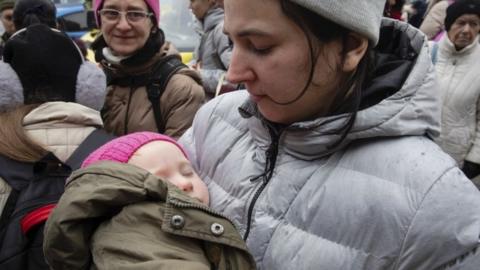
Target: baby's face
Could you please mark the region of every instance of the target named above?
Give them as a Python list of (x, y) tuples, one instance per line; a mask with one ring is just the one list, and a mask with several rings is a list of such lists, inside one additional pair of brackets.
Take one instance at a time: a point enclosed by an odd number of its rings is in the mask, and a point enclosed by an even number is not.
[(208, 190), (205, 184), (195, 172), (192, 167), (190, 162), (186, 158), (178, 147), (169, 142), (163, 141), (154, 141), (140, 147), (133, 155), (130, 159), (128, 163), (137, 166), (146, 170), (162, 179), (171, 183), (188, 194), (190, 197), (195, 198), (208, 206), (209, 201), (209, 195)]

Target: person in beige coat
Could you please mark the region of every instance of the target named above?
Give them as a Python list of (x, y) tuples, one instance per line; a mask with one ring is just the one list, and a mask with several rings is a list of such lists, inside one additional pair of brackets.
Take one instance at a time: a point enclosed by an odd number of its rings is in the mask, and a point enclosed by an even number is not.
[(154, 112), (146, 90), (154, 76), (154, 70), (170, 58), (180, 56), (169, 42), (165, 41), (163, 32), (158, 26), (159, 18), (159, 2), (151, 0), (135, 0), (131, 1), (117, 0), (94, 0), (94, 7), (96, 18), (102, 33), (92, 44), (95, 54), (96, 61), (100, 63), (107, 75), (108, 83), (108, 92), (102, 114), (105, 124), (105, 129), (117, 135), (122, 135), (138, 131), (153, 131), (176, 137), (181, 136), (185, 130), (190, 127), (194, 116), (199, 107), (203, 104), (205, 97), (199, 75), (194, 70), (189, 70), (186, 66), (176, 71), (171, 77), (158, 101), (160, 109), (159, 125), (156, 121)]
[(451, 0), (442, 0), (440, 1), (433, 1), (434, 3), (430, 3), (424, 20), (420, 26), (420, 30), (426, 35), (429, 40), (435, 39), (444, 29), (444, 22), (446, 14), (446, 10), (449, 5), (454, 2)]
[[(85, 155), (73, 154), (84, 151), (88, 154), (88, 149), (82, 146), (81, 151), (75, 151), (92, 133), (103, 126), (99, 111), (102, 107), (105, 96), (106, 80), (104, 73), (94, 64), (85, 60), (77, 47), (67, 35), (53, 28), (49, 22), (54, 21), (55, 7), (50, 0), (18, 0), (13, 14), (24, 14), (26, 17), (13, 17), (18, 31), (7, 41), (0, 66), (0, 215), (0, 269), (33, 269), (37, 270), (48, 269), (41, 252), (37, 252), (38, 248), (37, 244), (43, 240), (41, 228), (50, 208), (41, 207), (53, 204), (56, 196), (63, 192), (62, 176), (68, 175), (79, 162), (70, 161), (71, 157), (81, 159)], [(44, 164), (55, 164), (55, 172), (63, 171), (50, 186), (36, 184), (48, 182), (42, 177), (50, 172)], [(31, 217), (28, 230), (24, 227), (27, 217)], [(40, 8), (25, 12), (34, 4)], [(39, 209), (43, 209), (42, 215), (32, 215), (39, 213)], [(22, 224), (22, 231), (14, 230)], [(29, 22), (41, 22), (30, 25)]]

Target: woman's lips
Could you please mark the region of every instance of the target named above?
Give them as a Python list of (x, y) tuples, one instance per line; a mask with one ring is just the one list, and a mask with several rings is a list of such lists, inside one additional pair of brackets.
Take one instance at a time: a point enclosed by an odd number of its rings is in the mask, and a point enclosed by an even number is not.
[(266, 96), (264, 95), (255, 95), (251, 93), (250, 92), (250, 97), (252, 100), (253, 101), (257, 103)]
[(120, 39), (132, 39), (135, 37), (127, 36), (122, 36), (116, 35), (113, 37)]

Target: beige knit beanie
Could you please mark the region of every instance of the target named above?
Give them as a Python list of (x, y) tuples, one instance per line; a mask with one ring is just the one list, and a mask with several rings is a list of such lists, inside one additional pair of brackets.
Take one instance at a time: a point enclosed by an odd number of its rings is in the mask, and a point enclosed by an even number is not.
[(378, 43), (380, 26), (383, 12), (386, 0), (289, 0), (312, 11), (327, 19), (332, 21), (342, 26), (366, 37), (375, 45)]

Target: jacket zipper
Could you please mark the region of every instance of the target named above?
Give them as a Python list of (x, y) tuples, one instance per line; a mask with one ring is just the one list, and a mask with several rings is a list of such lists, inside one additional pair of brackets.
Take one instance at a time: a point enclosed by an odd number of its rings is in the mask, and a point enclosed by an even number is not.
[(198, 204), (185, 202), (175, 199), (170, 198), (166, 201), (176, 207), (181, 208), (187, 208), (200, 210), (219, 217), (223, 218), (227, 220), (236, 228), (237, 228), (233, 222), (228, 218), (222, 214), (206, 206)]
[(250, 181), (253, 182), (261, 178), (262, 178), (262, 184), (255, 192), (248, 208), (247, 215), (247, 225), (243, 239), (246, 241), (250, 233), (252, 220), (253, 211), (255, 206), (256, 202), (272, 177), (274, 169), (276, 164), (276, 160), (278, 152), (279, 142), (281, 131), (270, 125), (267, 125), (270, 135), (271, 139), (271, 143), (269, 147), (266, 152), (266, 162), (264, 172), (260, 175), (251, 179)]
[[(448, 88), (446, 94), (445, 92), (444, 100), (451, 100), (452, 92), (454, 92), (452, 89), (451, 85), (453, 78), (453, 76), (451, 76), (448, 82)], [(454, 59), (451, 63), (451, 64), (453, 71), (449, 74), (455, 74), (455, 72), (457, 68), (457, 59)], [(445, 110), (442, 110), (441, 115), (442, 119), (445, 119)]]

